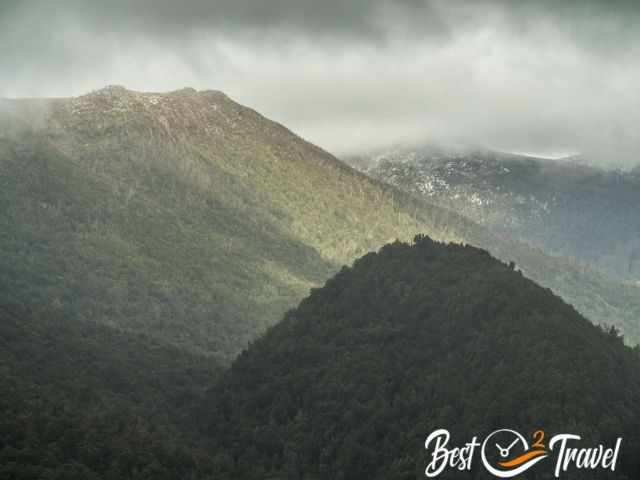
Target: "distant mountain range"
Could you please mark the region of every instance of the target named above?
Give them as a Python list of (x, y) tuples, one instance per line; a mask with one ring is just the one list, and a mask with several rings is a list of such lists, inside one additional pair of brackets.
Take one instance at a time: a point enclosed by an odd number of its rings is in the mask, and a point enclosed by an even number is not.
[[(205, 399), (205, 390), (217, 384), (223, 368), (255, 341), (221, 380), (237, 397), (239, 407), (280, 404), (267, 377), (264, 398), (246, 394), (247, 383), (233, 373), (263, 361), (266, 374), (274, 366), (259, 345), (274, 345), (274, 356), (293, 354), (289, 366), (307, 376), (306, 361), (291, 337), (283, 338), (284, 351), (273, 341), (291, 325), (291, 317), (261, 340), (260, 336), (303, 300), (300, 313), (342, 284), (343, 272), (317, 292), (334, 274), (364, 255), (363, 266), (374, 257), (366, 255), (395, 240), (409, 241), (418, 233), (436, 240), (481, 246), (511, 265), (502, 265), (475, 249), (442, 245), (426, 249), (443, 260), (437, 269), (417, 255), (415, 277), (431, 276), (424, 293), (435, 296), (417, 308), (420, 315), (450, 307), (452, 324), (416, 348), (453, 345), (445, 335), (472, 312), (501, 313), (490, 299), (535, 294), (524, 319), (533, 319), (536, 308), (553, 315), (548, 324), (550, 339), (537, 339), (533, 345), (555, 354), (554, 331), (564, 346), (579, 345), (578, 362), (589, 352), (594, 358), (575, 379), (575, 385), (590, 385), (602, 368), (617, 402), (606, 431), (635, 426), (624, 410), (629, 399), (635, 403), (635, 377), (629, 371), (632, 354), (613, 332), (603, 334), (557, 298), (523, 278), (523, 274), (560, 295), (593, 322), (617, 326), (631, 344), (640, 340), (640, 297), (637, 286), (615, 280), (572, 260), (551, 256), (488, 224), (483, 226), (450, 208), (361, 173), (250, 109), (234, 102), (221, 92), (186, 89), (168, 93), (142, 93), (109, 86), (78, 98), (0, 100), (0, 368), (3, 372), (0, 417), (0, 478), (217, 478), (228, 466), (229, 430), (214, 436), (210, 421), (226, 408), (213, 391)], [(366, 358), (387, 338), (406, 355), (397, 339), (423, 335), (418, 327), (397, 332), (370, 310), (404, 308), (398, 301), (421, 285), (389, 271), (389, 283), (370, 291), (381, 295), (373, 304), (368, 294), (354, 300), (347, 321), (363, 321)], [(357, 331), (320, 328), (326, 348), (309, 350), (309, 356), (325, 353), (329, 374), (338, 361), (331, 341), (342, 342), (359, 356)], [(495, 348), (502, 332), (509, 332), (517, 348), (524, 348), (527, 338), (513, 332), (524, 325), (510, 315), (481, 331), (485, 348)], [(285, 399), (285, 410), (272, 409), (275, 428), (297, 428)], [(398, 267), (412, 261), (412, 247), (395, 245), (383, 251), (404, 258)], [(261, 463), (272, 448), (257, 429), (255, 444)], [(474, 287), (456, 296), (461, 274), (472, 274)], [(346, 362), (344, 384), (356, 388), (352, 376), (358, 364)], [(629, 381), (629, 398), (619, 398), (618, 382)], [(282, 468), (282, 451), (275, 452), (271, 466)], [(454, 364), (434, 364), (445, 378)], [(296, 471), (296, 450), (287, 450), (287, 460)], [(497, 373), (515, 377), (519, 370), (497, 368)], [(210, 444), (221, 445), (220, 456), (212, 459)], [(243, 425), (258, 425), (254, 416), (248, 414)], [(600, 390), (594, 386), (595, 405), (600, 405)], [(357, 408), (349, 412), (351, 422), (359, 419)], [(304, 422), (297, 438), (306, 442)], [(202, 419), (209, 419), (208, 428), (197, 429)], [(370, 289), (369, 278), (363, 277), (362, 289)], [(478, 288), (478, 299), (464, 297)], [(458, 308), (473, 310), (459, 317)], [(347, 458), (335, 465), (352, 465)]]
[(549, 160), (484, 150), (426, 146), (422, 147), (397, 147), (351, 159), (354, 165), (374, 177), (406, 190), (423, 196), (433, 203), (447, 207), (497, 232), (542, 249), (549, 254), (571, 258), (582, 264), (597, 268), (616, 279), (636, 282), (640, 280), (640, 171), (608, 171), (587, 166), (575, 158)]
[(506, 261), (514, 261), (527, 275), (558, 293), (596, 323), (616, 324), (632, 342), (640, 339), (638, 288), (620, 285), (579, 266), (502, 237), (456, 213), (365, 176), (276, 123), (214, 91), (182, 90), (165, 94), (132, 92), (121, 87), (108, 87), (78, 98), (5, 100), (0, 107), (0, 283), (3, 299), (41, 311), (56, 311), (69, 320), (89, 320), (128, 331), (143, 333), (157, 340), (227, 362), (304, 297), (310, 288), (319, 286), (341, 266), (393, 239), (407, 240), (419, 232), (438, 240), (464, 242), (484, 247)]

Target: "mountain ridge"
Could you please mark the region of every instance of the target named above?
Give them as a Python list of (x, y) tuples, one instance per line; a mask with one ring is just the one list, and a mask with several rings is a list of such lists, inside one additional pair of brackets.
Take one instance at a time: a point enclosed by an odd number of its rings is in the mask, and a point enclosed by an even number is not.
[[(464, 217), (368, 177), (280, 125), (214, 91), (181, 90), (162, 94), (133, 92), (111, 87), (78, 98), (49, 100), (15, 100), (13, 109), (0, 109), (0, 175), (3, 266), (0, 284), (11, 300), (44, 309), (61, 309), (69, 318), (86, 319), (153, 335), (158, 339), (227, 361), (304, 297), (310, 288), (319, 286), (342, 265), (395, 239), (406, 240), (421, 232), (439, 240), (483, 245), (576, 304), (596, 322), (617, 325), (632, 341), (637, 335), (623, 304), (632, 293), (615, 291), (604, 279), (520, 245), (504, 241)], [(14, 128), (18, 117), (24, 125)]]

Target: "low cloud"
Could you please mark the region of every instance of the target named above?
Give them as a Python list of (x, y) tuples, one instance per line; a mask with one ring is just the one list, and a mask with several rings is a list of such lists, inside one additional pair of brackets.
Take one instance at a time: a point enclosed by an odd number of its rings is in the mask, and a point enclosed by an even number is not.
[(75, 0), (52, 2), (26, 0), (3, 2), (0, 8), (0, 97), (78, 95), (108, 84), (121, 84), (137, 90), (167, 90), (191, 86), (204, 89), (217, 89), (283, 123), (306, 138), (337, 154), (348, 154), (405, 141), (443, 141), (472, 143), (501, 149), (554, 155), (560, 152), (582, 151), (597, 163), (618, 167), (640, 164), (640, 137), (636, 127), (640, 122), (640, 28), (640, 8), (635, 1), (483, 1), (357, 0), (353, 1), (275, 0), (264, 2), (241, 0), (172, 2), (165, 0), (90, 2)]

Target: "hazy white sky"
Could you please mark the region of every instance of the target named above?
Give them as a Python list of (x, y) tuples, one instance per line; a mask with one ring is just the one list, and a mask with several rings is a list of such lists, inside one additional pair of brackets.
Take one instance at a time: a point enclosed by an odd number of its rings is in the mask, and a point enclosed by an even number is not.
[(282, 123), (309, 140), (339, 155), (405, 141), (444, 141), (475, 143), (488, 147), (553, 155), (583, 151), (599, 162), (617, 166), (640, 164), (640, 1), (553, 0), (492, 1), (356, 0), (194, 0), (177, 2), (166, 0), (100, 1), (0, 0), (0, 97), (79, 95), (112, 83), (138, 90), (170, 90), (189, 86), (200, 89), (216, 89)]

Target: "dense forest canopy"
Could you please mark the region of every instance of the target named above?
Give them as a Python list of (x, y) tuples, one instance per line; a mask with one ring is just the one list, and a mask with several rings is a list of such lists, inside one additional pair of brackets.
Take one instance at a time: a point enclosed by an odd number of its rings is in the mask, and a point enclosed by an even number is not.
[(91, 323), (73, 323), (55, 314), (42, 315), (18, 306), (0, 307), (0, 478), (13, 480), (56, 479), (62, 480), (207, 478), (211, 455), (198, 444), (198, 436), (194, 424), (193, 409), (202, 399), (205, 389), (217, 379), (221, 370), (212, 360), (159, 344), (149, 337), (136, 336)]
[[(548, 433), (575, 432), (591, 444), (610, 443), (620, 436), (625, 439), (617, 472), (568, 472), (563, 478), (638, 479), (640, 460), (640, 356), (624, 345), (614, 329), (606, 331), (592, 325), (558, 297), (524, 277), (520, 272), (474, 247), (436, 243), (427, 237), (417, 237), (414, 246), (397, 242), (357, 260), (352, 268), (344, 268), (242, 354), (211, 393), (203, 410), (208, 418), (206, 430), (216, 446), (217, 479), (423, 479), (427, 458), (423, 446), (426, 436), (437, 428), (449, 428), (454, 437), (467, 439), (506, 427), (529, 433), (543, 427)], [(450, 472), (441, 478), (489, 478), (478, 468), (469, 473)], [(533, 469), (522, 478), (551, 478), (552, 467), (546, 471)]]

